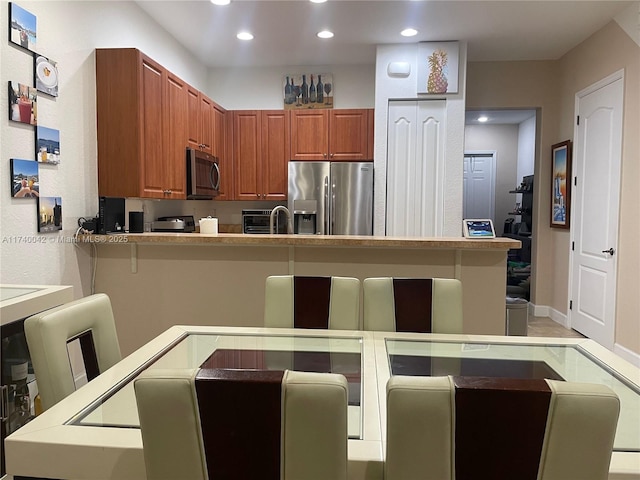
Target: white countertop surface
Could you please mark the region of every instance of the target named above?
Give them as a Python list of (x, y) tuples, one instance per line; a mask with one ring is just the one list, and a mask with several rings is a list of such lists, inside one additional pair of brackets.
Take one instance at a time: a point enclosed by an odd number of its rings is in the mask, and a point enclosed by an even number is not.
[(54, 307), (73, 300), (73, 286), (35, 285), (24, 285), (0, 284), (0, 324), (5, 325), (25, 318), (37, 313)]

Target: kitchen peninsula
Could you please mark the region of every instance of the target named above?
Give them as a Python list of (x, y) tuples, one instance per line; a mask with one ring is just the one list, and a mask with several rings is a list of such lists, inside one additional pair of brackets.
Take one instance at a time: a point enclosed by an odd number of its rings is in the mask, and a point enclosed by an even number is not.
[(209, 326), (263, 326), (264, 286), (267, 275), (292, 275), (351, 276), (361, 279), (378, 276), (459, 278), (463, 283), (464, 333), (503, 335), (505, 330), (505, 286), (507, 250), (520, 247), (520, 242), (511, 239), (415, 238), (361, 236), (202, 234), (143, 233), (114, 235), (87, 235), (79, 237), (80, 243), (96, 245), (95, 291), (107, 293), (111, 298), (123, 355), (130, 353), (171, 326), (181, 324)]

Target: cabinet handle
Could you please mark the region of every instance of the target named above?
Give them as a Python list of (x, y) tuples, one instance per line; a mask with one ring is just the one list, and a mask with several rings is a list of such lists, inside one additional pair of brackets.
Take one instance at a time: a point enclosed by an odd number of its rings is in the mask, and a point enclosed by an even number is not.
[(327, 154), (325, 153), (323, 153), (323, 157), (326, 158), (327, 156)]
[(260, 199), (260, 194), (256, 194), (257, 198)]
[(334, 156), (334, 155), (332, 152), (330, 155), (330, 158), (333, 158)]

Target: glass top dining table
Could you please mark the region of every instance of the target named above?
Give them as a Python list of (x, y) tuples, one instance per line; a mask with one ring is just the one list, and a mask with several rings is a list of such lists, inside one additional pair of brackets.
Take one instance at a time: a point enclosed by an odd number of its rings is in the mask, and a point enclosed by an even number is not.
[[(625, 478), (640, 478), (640, 369), (591, 340), (470, 335), (415, 334), (388, 332), (185, 326), (173, 326), (163, 333), (27, 424), (5, 440), (8, 474), (54, 478), (98, 478), (122, 480), (144, 478), (144, 457), (132, 381), (145, 369), (164, 369), (225, 368), (318, 371), (336, 372), (345, 375), (349, 384), (349, 428), (348, 455), (350, 478), (379, 480), (383, 478), (384, 440), (386, 436), (386, 383), (392, 375), (467, 375), (548, 378), (605, 384), (617, 393), (621, 401), (621, 412), (610, 468), (611, 479), (624, 472)], [(96, 464), (101, 464), (100, 475), (96, 476)], [(55, 455), (33, 454), (52, 451)]]
[(442, 375), (548, 379), (574, 382), (603, 384), (612, 389), (619, 397), (621, 406), (613, 451), (626, 452), (640, 452), (640, 388), (629, 378), (616, 371), (578, 344), (508, 344), (502, 343), (417, 340), (386, 338), (385, 342), (388, 367), (391, 375), (426, 376), (438, 376)]
[(348, 382), (348, 438), (358, 439), (362, 438), (361, 417), (362, 379), (362, 337), (325, 337), (298, 335), (259, 335), (237, 334), (195, 333), (186, 335), (150, 359), (119, 385), (74, 416), (67, 424), (76, 425), (108, 427), (139, 428), (139, 420), (136, 407), (133, 381), (143, 370), (170, 369), (188, 369), (201, 368), (208, 369), (277, 370), (293, 370), (310, 372), (337, 373), (344, 375)]

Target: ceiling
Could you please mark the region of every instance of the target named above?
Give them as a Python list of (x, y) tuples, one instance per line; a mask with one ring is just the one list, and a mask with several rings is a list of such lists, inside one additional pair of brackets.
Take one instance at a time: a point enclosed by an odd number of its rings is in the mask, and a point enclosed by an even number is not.
[[(410, 43), (425, 41), (459, 40), (468, 42), (468, 61), (550, 60), (558, 58), (609, 22), (617, 14), (633, 2), (612, 0), (565, 1), (559, 0), (505, 0), (497, 1), (475, 0), (354, 0), (331, 0), (322, 4), (311, 3), (307, 0), (233, 0), (228, 6), (215, 6), (207, 0), (191, 1), (170, 0), (166, 1), (137, 0), (136, 4), (204, 64), (211, 67), (248, 66), (307, 66), (375, 63), (375, 46), (379, 44)], [(241, 30), (249, 30), (256, 37), (250, 42), (238, 40), (235, 35)], [(335, 38), (320, 40), (315, 34), (324, 28), (335, 32)], [(407, 39), (398, 33), (406, 27), (413, 27), (420, 32), (415, 36)]]
[[(466, 110), (465, 115), (465, 125), (510, 124), (518, 124), (536, 115), (536, 110), (524, 110), (514, 109), (498, 110), (484, 109), (482, 110)], [(484, 116), (488, 119), (484, 122), (477, 121), (480, 116)]]

